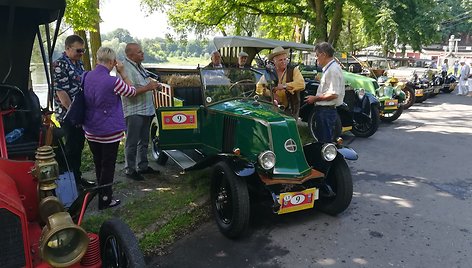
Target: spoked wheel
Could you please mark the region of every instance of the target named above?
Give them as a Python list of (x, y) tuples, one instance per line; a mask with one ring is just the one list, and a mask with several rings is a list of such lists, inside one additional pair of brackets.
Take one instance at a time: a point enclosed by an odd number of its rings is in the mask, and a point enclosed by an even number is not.
[(402, 89), (404, 92), (406, 96), (406, 98), (403, 103), (404, 110), (409, 108), (414, 104), (416, 100), (415, 91), (412, 87), (408, 86), (407, 86)]
[(371, 118), (367, 122), (361, 123), (354, 122), (351, 132), (356, 136), (359, 137), (369, 137), (373, 135), (377, 130), (379, 125), (379, 108), (375, 105), (371, 105)]
[(139, 248), (138, 241), (127, 225), (122, 220), (114, 218), (103, 223), (100, 229), (99, 234), (101, 251), (102, 261), (102, 267), (109, 268), (139, 268), (146, 266), (143, 255)]
[(159, 147), (159, 126), (158, 121), (156, 117), (154, 117), (151, 123), (150, 130), (150, 135), (151, 147), (152, 155), (153, 159), (157, 161), (157, 163), (161, 165), (165, 165), (168, 159), (168, 157)]
[(219, 162), (214, 167), (211, 186), (211, 203), (216, 222), (221, 232), (228, 238), (236, 238), (242, 236), (248, 228), (249, 224), (250, 206), (248, 188), (246, 182), (243, 178), (236, 176), (227, 164), (223, 162)]
[[(316, 136), (316, 127), (317, 129), (315, 118), (315, 108), (314, 110), (313, 108), (308, 117), (308, 126), (311, 135), (315, 141), (319, 141), (318, 140)], [(341, 120), (339, 116), (337, 116), (336, 123), (333, 133), (333, 139), (335, 140), (342, 135), (342, 124)]]
[(330, 168), (326, 179), (326, 183), (336, 195), (332, 196), (324, 196), (321, 193), (319, 201), (315, 201), (315, 208), (316, 208), (325, 213), (332, 215), (336, 215), (342, 212), (348, 208), (352, 199), (353, 191), (353, 185), (351, 173), (349, 168), (344, 159), (340, 158), (335, 159), (333, 164)]
[(383, 122), (387, 122), (389, 123), (394, 121), (398, 119), (402, 113), (404, 109), (403, 105), (400, 105), (394, 112), (388, 113), (384, 113), (381, 115), (380, 116), (380, 120)]

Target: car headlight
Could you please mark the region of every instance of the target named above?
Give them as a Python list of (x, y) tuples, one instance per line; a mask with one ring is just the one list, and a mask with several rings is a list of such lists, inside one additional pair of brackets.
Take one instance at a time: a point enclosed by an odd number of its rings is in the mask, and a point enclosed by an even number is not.
[(360, 88), (357, 93), (358, 93), (358, 97), (361, 101), (362, 99), (363, 98), (365, 94), (365, 90), (362, 88)]
[(275, 154), (271, 151), (263, 151), (258, 157), (258, 161), (260, 165), (261, 165), (263, 169), (268, 170), (272, 169), (275, 166), (276, 160)]
[(379, 88), (377, 92), (378, 92), (378, 96), (381, 97), (385, 96), (384, 95), (384, 87), (380, 87), (382, 88)]
[(331, 143), (327, 143), (322, 146), (321, 153), (324, 160), (329, 161), (333, 161), (337, 155), (337, 149), (335, 145)]

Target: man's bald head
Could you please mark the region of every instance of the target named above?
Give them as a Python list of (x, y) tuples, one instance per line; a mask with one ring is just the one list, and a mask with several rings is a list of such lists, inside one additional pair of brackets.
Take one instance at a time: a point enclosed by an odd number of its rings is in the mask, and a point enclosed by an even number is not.
[(128, 43), (125, 48), (125, 53), (127, 58), (128, 58), (136, 63), (141, 63), (144, 59), (144, 53), (140, 45), (136, 43)]

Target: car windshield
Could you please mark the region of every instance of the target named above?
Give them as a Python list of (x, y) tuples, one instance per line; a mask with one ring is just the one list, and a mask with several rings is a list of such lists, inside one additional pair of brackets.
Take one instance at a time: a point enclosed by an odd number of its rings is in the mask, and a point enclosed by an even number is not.
[(201, 74), (204, 91), (205, 103), (209, 105), (227, 100), (245, 98), (252, 98), (257, 95), (259, 100), (271, 102), (272, 104), (272, 95), (269, 87), (271, 79), (266, 70), (261, 69), (243, 68), (220, 68), (216, 69), (210, 68), (201, 69)]

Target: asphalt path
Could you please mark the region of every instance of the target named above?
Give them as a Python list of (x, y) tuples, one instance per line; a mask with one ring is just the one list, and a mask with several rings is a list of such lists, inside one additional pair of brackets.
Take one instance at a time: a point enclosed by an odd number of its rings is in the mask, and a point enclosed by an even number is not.
[(335, 218), (312, 210), (293, 213), (281, 216), (275, 215), (263, 207), (253, 209), (250, 231), (247, 237), (239, 240), (230, 240), (221, 235), (213, 221), (206, 223), (191, 234), (175, 243), (166, 255), (157, 256), (150, 261), (149, 267), (353, 267), (472, 267), (472, 98), (450, 94), (441, 94), (420, 104), (416, 104), (404, 112), (398, 120), (390, 124), (381, 124), (377, 133), (366, 139), (346, 136), (345, 141), (359, 153), (359, 160), (349, 162), (354, 182), (354, 195), (350, 207)]

